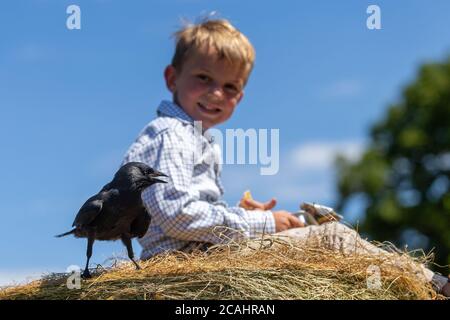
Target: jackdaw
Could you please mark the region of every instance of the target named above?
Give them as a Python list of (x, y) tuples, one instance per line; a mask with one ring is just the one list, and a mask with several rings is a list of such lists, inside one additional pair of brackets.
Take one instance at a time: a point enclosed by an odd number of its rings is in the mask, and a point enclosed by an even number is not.
[(116, 173), (112, 181), (104, 186), (98, 193), (87, 200), (80, 209), (73, 223), (74, 230), (55, 236), (62, 237), (71, 234), (78, 238), (88, 238), (87, 251), (87, 260), (85, 269), (82, 275), (83, 279), (91, 277), (88, 267), (90, 258), (92, 254), (92, 248), (95, 240), (114, 240), (121, 239), (123, 243), (127, 248), (128, 256), (136, 266), (136, 269), (141, 269), (134, 259), (131, 239), (135, 237), (142, 237), (146, 232), (151, 221), (151, 217), (144, 206), (141, 197), (141, 192), (148, 187), (156, 183), (166, 183), (166, 181), (160, 180), (156, 177), (166, 177), (168, 176), (153, 169), (145, 164), (140, 162), (131, 162), (122, 166)]

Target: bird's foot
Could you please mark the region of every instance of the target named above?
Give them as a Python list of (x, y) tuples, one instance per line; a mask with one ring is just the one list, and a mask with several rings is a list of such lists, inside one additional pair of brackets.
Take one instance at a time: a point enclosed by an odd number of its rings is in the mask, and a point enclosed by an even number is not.
[(141, 270), (141, 268), (137, 262), (133, 260), (132, 261), (134, 264), (136, 268), (136, 270)]
[(81, 276), (83, 279), (88, 279), (92, 278), (92, 276), (89, 271), (88, 269), (85, 269)]

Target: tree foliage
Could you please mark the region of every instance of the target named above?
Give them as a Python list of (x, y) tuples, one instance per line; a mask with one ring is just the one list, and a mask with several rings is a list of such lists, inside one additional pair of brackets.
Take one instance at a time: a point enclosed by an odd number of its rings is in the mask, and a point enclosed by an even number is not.
[(337, 170), (339, 199), (337, 207), (341, 211), (351, 198), (358, 194), (363, 195), (367, 205), (364, 219), (360, 225), (360, 230), (374, 239), (382, 241), (387, 240), (400, 246), (414, 241), (414, 237), (428, 240), (420, 243), (426, 251), (434, 249), (436, 263), (443, 265), (450, 265), (450, 79), (450, 58), (441, 63), (426, 64), (421, 67), (415, 81), (406, 87), (399, 102), (390, 106), (382, 119), (372, 127), (370, 143), (360, 159), (356, 163), (339, 156), (336, 162)]

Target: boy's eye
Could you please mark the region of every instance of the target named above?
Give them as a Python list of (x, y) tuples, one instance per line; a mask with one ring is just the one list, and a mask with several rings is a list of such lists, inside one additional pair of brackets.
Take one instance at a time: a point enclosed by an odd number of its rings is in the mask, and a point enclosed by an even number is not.
[(227, 84), (226, 86), (225, 84), (225, 88), (228, 92), (235, 93), (239, 90), (238, 89), (235, 85), (231, 84)]
[(203, 74), (199, 74), (198, 76), (197, 74), (197, 78), (203, 82), (208, 82), (210, 80), (210, 76), (209, 78), (208, 76)]

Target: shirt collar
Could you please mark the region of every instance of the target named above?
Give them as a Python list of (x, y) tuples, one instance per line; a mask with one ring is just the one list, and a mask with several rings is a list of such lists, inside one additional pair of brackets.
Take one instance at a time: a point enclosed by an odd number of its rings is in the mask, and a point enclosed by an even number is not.
[[(173, 102), (167, 100), (163, 100), (157, 109), (157, 115), (160, 116), (166, 116), (176, 118), (182, 122), (194, 125), (194, 119), (187, 114), (181, 107)], [(214, 142), (214, 137), (207, 131), (203, 131), (203, 135), (210, 143)]]
[(191, 125), (194, 121), (181, 107), (176, 104), (172, 102), (167, 100), (163, 100), (160, 104), (157, 110), (157, 115), (160, 116), (167, 116), (176, 118), (182, 121), (182, 122), (191, 123)]

